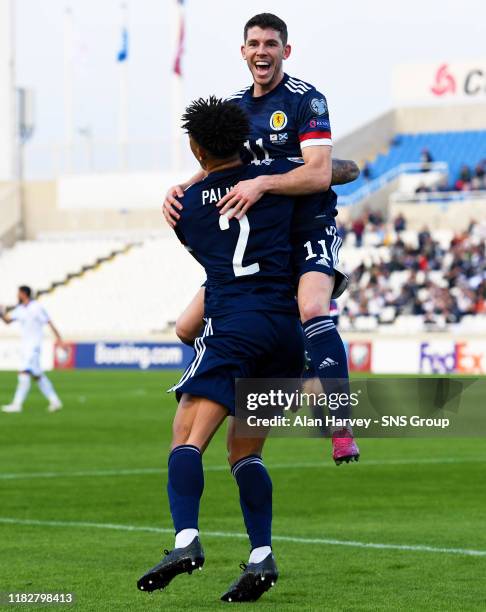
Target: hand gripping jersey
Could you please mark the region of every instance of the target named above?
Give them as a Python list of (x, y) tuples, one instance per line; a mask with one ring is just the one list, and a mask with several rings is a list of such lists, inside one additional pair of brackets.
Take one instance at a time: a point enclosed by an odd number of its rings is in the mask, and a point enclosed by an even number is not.
[(239, 181), (250, 179), (263, 173), (272, 174), (284, 173), (294, 168), (296, 164), (285, 159), (258, 165), (247, 165), (209, 174), (204, 180), (188, 188), (184, 193), (183, 208), (176, 230), (177, 236), (204, 268), (207, 276), (205, 302), (205, 317), (216, 317), (238, 312), (258, 310), (297, 314), (296, 304), (292, 282), (290, 232), (294, 203), (294, 198), (267, 194), (239, 221), (222, 216), (215, 204)]
[[(332, 145), (331, 130), (326, 97), (309, 84), (285, 74), (278, 86), (268, 93), (259, 97), (253, 97), (253, 86), (247, 87), (227, 98), (243, 107), (249, 116), (251, 129), (250, 136), (242, 152), (242, 159), (248, 163), (258, 164), (265, 160), (287, 158), (301, 158), (303, 149), (310, 146)], [(325, 225), (335, 225), (337, 196), (331, 189), (325, 194), (317, 194), (315, 198), (309, 198), (305, 206), (297, 206), (292, 226), (292, 231), (303, 231), (321, 228)]]

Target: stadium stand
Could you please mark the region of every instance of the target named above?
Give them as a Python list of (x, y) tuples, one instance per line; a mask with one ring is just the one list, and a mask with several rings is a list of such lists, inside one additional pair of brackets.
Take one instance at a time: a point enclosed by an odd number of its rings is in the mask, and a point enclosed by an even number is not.
[(45, 292), (60, 284), (65, 283), (74, 276), (81, 274), (87, 269), (123, 251), (129, 243), (127, 241), (115, 238), (77, 238), (60, 236), (53, 239), (21, 241), (17, 242), (12, 249), (5, 249), (0, 252), (0, 303), (8, 305), (16, 304), (17, 298), (17, 290), (19, 283), (32, 286), (39, 292)]
[(471, 223), (467, 231), (457, 234), (450, 231), (430, 231), (425, 227), (421, 232), (403, 231), (376, 232), (372, 229), (367, 231), (365, 245), (359, 249), (354, 245), (356, 240), (351, 232), (346, 238), (341, 258), (350, 277), (350, 290), (343, 295), (339, 302), (342, 314), (340, 323), (344, 329), (360, 331), (372, 331), (383, 325), (397, 333), (444, 329), (453, 324), (458, 331), (483, 331), (486, 323), (486, 252), (485, 248), (486, 224)]
[[(392, 138), (387, 151), (377, 155), (374, 160), (365, 164), (366, 172), (361, 175), (358, 180), (350, 184), (336, 187), (336, 191), (340, 197), (340, 205), (350, 202), (349, 196), (364, 190), (372, 192), (383, 185), (383, 177), (393, 179), (399, 174), (401, 170), (419, 172), (428, 167), (424, 165), (424, 152), (428, 151), (432, 160), (430, 168), (437, 164), (446, 164), (448, 178), (445, 187), (451, 190), (458, 188), (456, 184), (461, 175), (462, 168), (466, 166), (474, 170), (479, 165), (483, 165), (486, 158), (486, 131), (469, 131), (439, 132), (426, 132), (414, 134), (398, 133)], [(484, 189), (484, 182), (476, 188)], [(408, 168), (408, 164), (416, 164)]]
[[(166, 333), (205, 278), (203, 271), (173, 235), (138, 238), (128, 245), (128, 238), (59, 239), (17, 243), (14, 249), (4, 251), (0, 258), (1, 291), (3, 302), (14, 303), (18, 279), (36, 288), (55, 287), (39, 298), (66, 336), (72, 338), (149, 338)], [(484, 329), (486, 318), (486, 259), (485, 248), (486, 224), (472, 223), (466, 232), (456, 234), (451, 230), (407, 230), (402, 221), (386, 222), (378, 215), (369, 214), (363, 221), (362, 246), (358, 247), (352, 227), (340, 226), (345, 241), (340, 258), (344, 269), (350, 276), (350, 288), (339, 300), (342, 328), (348, 331), (409, 333), (453, 328), (469, 333)]]
[(123, 253), (68, 283), (49, 294), (41, 297), (41, 301), (67, 337), (75, 338), (92, 337), (117, 338), (121, 337), (144, 338), (163, 333), (169, 323), (173, 323), (204, 280), (204, 272), (191, 256), (187, 254), (173, 235), (167, 238), (147, 239), (142, 243), (134, 245)]
[[(397, 125), (382, 136), (382, 152), (367, 158), (365, 173), (354, 183), (336, 188), (341, 206), (344, 197), (365, 194), (357, 206), (341, 209), (339, 229), (345, 241), (340, 257), (344, 269), (351, 277), (350, 288), (339, 301), (342, 329), (354, 332), (414, 334), (445, 329), (471, 334), (484, 330), (486, 323), (486, 266), (485, 249), (486, 225), (475, 223), (486, 201), (484, 189), (486, 185), (486, 131), (477, 129), (411, 133), (411, 127)], [(42, 294), (40, 298), (66, 336), (73, 339), (108, 338), (147, 339), (173, 333), (171, 326), (203, 280), (201, 268), (182, 248), (170, 231), (161, 227), (159, 212), (153, 210), (148, 218), (119, 213), (123, 221), (106, 216), (98, 229), (99, 211), (77, 211), (58, 210), (59, 218), (53, 225), (71, 227), (76, 221), (81, 229), (78, 234), (54, 233), (51, 228), (39, 220), (51, 218), (56, 204), (53, 199), (50, 214), (31, 215), (30, 234), (39, 239), (19, 242), (12, 248), (0, 252), (0, 304), (14, 305), (18, 283), (27, 283)], [(384, 205), (373, 206), (379, 193), (363, 192), (364, 188), (383, 186), (383, 177), (398, 177), (402, 171), (412, 173), (393, 183), (383, 198)], [(10, 333), (2, 326), (0, 334)]]

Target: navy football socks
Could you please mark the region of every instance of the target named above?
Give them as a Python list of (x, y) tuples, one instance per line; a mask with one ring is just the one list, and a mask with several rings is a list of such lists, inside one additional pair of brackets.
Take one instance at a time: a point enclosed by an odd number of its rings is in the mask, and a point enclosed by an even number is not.
[(167, 488), (171, 512), (176, 534), (184, 529), (198, 529), (198, 520), (200, 500), (204, 489), (204, 478), (201, 452), (197, 447), (190, 445), (180, 445), (173, 449), (169, 456), (168, 463), (168, 483)]
[[(343, 342), (335, 325), (330, 316), (319, 316), (311, 319), (303, 325), (306, 341), (306, 346), (310, 355), (316, 376), (320, 378), (326, 395), (333, 393), (344, 393), (350, 395), (347, 357)], [(350, 408), (348, 402), (342, 402), (348, 405), (341, 405), (336, 409), (328, 412), (338, 418), (350, 418)]]
[(252, 549), (271, 545), (272, 501), (272, 482), (260, 456), (256, 455), (250, 455), (239, 460), (232, 466), (231, 471), (238, 485), (240, 494), (240, 503), (247, 532), (249, 536)]

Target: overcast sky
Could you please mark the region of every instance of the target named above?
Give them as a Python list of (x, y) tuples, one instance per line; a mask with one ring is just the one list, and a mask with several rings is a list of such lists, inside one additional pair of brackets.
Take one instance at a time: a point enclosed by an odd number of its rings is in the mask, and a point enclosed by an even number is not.
[[(486, 2), (482, 0), (338, 0), (277, 0), (236, 2), (232, 0), (186, 0), (186, 48), (184, 62), (184, 100), (212, 93), (226, 95), (249, 83), (249, 74), (239, 52), (244, 22), (255, 13), (266, 11), (275, 12), (287, 22), (292, 53), (285, 66), (287, 72), (312, 83), (328, 97), (334, 136), (342, 135), (391, 107), (391, 71), (397, 63), (477, 59), (486, 56)], [(37, 117), (36, 144), (63, 141), (63, 14), (66, 6), (72, 7), (77, 33), (75, 108), (75, 126), (91, 126), (95, 138), (114, 141), (117, 137), (118, 79), (115, 57), (121, 40), (119, 0), (15, 0), (17, 84), (34, 88), (36, 95)], [(160, 140), (171, 131), (170, 82), (174, 51), (171, 42), (171, 7), (176, 0), (127, 0), (130, 18), (129, 93), (129, 137), (134, 140)]]

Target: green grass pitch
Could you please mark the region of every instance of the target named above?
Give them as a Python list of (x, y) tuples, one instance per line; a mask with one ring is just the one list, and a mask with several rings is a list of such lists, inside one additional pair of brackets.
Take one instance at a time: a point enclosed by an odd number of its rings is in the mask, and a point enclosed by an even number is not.
[[(166, 461), (175, 401), (165, 390), (177, 377), (175, 373), (99, 372), (59, 372), (51, 374), (66, 407), (59, 413), (47, 414), (44, 398), (35, 390), (20, 415), (0, 415), (0, 592), (74, 592), (78, 602), (71, 608), (82, 611), (219, 610), (226, 606), (218, 598), (239, 573), (239, 561), (247, 560), (248, 550), (234, 482), (226, 465), (224, 425), (205, 455), (206, 474), (200, 521), (207, 562), (202, 572), (176, 578), (166, 591), (149, 595), (136, 591), (136, 579), (158, 559), (162, 549), (174, 546), (166, 494)], [(336, 467), (331, 463), (329, 439), (270, 439), (264, 457), (274, 483), (274, 547), (280, 574), (278, 585), (255, 604), (244, 606), (245, 610), (351, 611), (366, 610), (486, 610), (486, 445), (483, 439), (360, 440), (361, 463)], [(0, 373), (0, 404), (9, 402), (16, 380), (15, 373)], [(449, 549), (476, 550), (483, 554), (467, 555)], [(414, 546), (428, 546), (430, 550), (413, 550)]]

